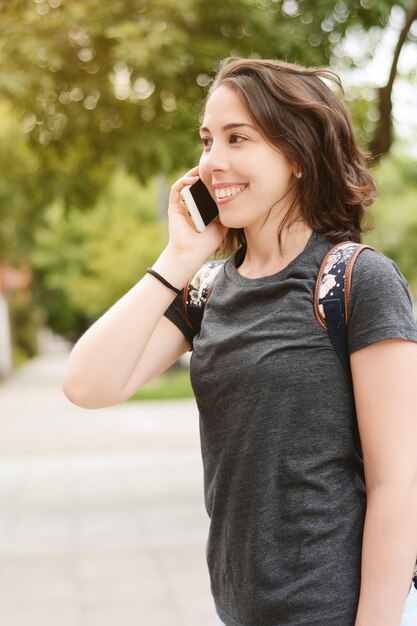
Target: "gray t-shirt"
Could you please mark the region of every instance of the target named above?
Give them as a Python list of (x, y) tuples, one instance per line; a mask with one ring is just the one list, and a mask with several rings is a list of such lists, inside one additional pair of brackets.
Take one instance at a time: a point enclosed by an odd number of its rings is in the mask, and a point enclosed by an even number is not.
[[(359, 594), (362, 537), (366, 502), (364, 475), (351, 385), (327, 335), (314, 318), (313, 293), (319, 266), (331, 243), (314, 232), (303, 252), (278, 274), (251, 280), (240, 275), (236, 267), (241, 252), (228, 260), (218, 274), (204, 313), (201, 331), (193, 338), (183, 316), (180, 296), (165, 314), (193, 344), (191, 379), (199, 410), (206, 508), (211, 520), (207, 554), (212, 590), (218, 615), (229, 626), (354, 626)], [(392, 261), (377, 252), (366, 250), (356, 260), (353, 272), (348, 337), (350, 353), (387, 337), (417, 341), (417, 332), (406, 282)]]

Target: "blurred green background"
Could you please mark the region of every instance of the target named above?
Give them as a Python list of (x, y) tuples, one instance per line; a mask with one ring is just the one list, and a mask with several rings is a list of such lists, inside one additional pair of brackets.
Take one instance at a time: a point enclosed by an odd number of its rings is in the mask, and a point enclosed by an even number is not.
[[(380, 195), (374, 207), (375, 229), (368, 241), (396, 260), (406, 277), (413, 295), (417, 298), (417, 104), (417, 3), (413, 1), (354, 0), (340, 2), (292, 0), (115, 0), (109, 3), (96, 0), (0, 0), (0, 353), (0, 377), (39, 351), (39, 329), (46, 327), (72, 341), (143, 275), (146, 267), (152, 264), (166, 241), (166, 204), (170, 182), (198, 161), (199, 145), (197, 130), (202, 99), (221, 58), (232, 56), (276, 57), (303, 64), (328, 66), (342, 75), (347, 101), (360, 144), (371, 153)], [(143, 392), (149, 397), (190, 395), (188, 375), (175, 371)], [(12, 343), (11, 358), (7, 358), (8, 336)]]

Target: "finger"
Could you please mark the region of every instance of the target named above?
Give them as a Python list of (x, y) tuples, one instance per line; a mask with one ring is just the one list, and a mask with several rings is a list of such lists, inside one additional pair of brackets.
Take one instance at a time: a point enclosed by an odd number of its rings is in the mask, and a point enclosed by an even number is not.
[(185, 178), (194, 177), (198, 177), (199, 173), (199, 166), (197, 165), (189, 170), (173, 184), (173, 187), (180, 184)]
[(185, 176), (191, 176), (198, 175), (199, 171), (199, 165), (195, 166), (185, 173)]
[(172, 187), (172, 190), (178, 193), (182, 190), (185, 186), (194, 184), (199, 179), (198, 175), (192, 175), (190, 176), (185, 176), (176, 181)]

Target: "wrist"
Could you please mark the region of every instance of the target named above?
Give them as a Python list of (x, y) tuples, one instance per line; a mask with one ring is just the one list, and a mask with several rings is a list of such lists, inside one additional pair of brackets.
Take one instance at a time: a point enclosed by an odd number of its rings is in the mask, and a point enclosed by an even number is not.
[(173, 286), (178, 289), (182, 289), (186, 285), (188, 281), (200, 267), (201, 263), (195, 260), (192, 255), (181, 253), (172, 249), (166, 248), (151, 267)]
[(170, 283), (166, 279), (153, 269), (151, 268), (147, 268), (147, 273), (151, 275), (155, 278), (162, 284), (169, 289), (178, 295), (181, 295), (182, 291), (182, 290), (177, 288)]

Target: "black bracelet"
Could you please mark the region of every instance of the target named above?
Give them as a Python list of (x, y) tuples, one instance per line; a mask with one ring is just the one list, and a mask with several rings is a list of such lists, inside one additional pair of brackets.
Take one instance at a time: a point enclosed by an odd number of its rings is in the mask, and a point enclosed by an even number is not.
[(151, 268), (147, 268), (146, 272), (152, 275), (164, 285), (179, 295), (182, 293), (182, 290), (175, 287), (171, 284), (157, 272)]

